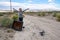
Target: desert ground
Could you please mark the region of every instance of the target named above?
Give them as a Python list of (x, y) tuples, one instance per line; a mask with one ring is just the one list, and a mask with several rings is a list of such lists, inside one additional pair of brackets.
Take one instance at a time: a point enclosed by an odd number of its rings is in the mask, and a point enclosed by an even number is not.
[[(24, 20), (24, 26), (25, 28), (21, 31), (16, 31), (14, 35), (13, 40), (60, 40), (60, 22), (58, 22), (55, 20), (53, 20), (48, 18), (42, 17), (38, 17), (27, 15), (25, 15)], [(42, 37), (40, 33), (41, 32), (44, 31), (44, 35)]]

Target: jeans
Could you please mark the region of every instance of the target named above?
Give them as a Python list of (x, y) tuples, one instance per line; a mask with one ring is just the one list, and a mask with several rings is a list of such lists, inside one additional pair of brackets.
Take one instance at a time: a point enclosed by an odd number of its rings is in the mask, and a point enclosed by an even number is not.
[(23, 23), (23, 17), (21, 17), (20, 16), (19, 21), (22, 21)]

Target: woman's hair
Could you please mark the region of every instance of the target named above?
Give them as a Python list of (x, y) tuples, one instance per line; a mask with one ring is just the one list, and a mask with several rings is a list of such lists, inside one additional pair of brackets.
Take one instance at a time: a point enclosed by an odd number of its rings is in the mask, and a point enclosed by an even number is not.
[(19, 8), (19, 11), (22, 11), (22, 8)]

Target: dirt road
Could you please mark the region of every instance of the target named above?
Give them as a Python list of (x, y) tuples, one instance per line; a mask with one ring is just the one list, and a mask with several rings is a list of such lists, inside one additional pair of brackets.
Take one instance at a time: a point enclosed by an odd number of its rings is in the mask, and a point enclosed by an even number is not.
[[(45, 18), (41, 17), (37, 17), (26, 15), (24, 19), (24, 23), (25, 29), (22, 29), (24, 30), (20, 32), (18, 31), (17, 30), (14, 36), (14, 40), (60, 40), (60, 22), (56, 22), (56, 21)], [(41, 36), (40, 32), (44, 30), (45, 31), (45, 35), (43, 36)]]

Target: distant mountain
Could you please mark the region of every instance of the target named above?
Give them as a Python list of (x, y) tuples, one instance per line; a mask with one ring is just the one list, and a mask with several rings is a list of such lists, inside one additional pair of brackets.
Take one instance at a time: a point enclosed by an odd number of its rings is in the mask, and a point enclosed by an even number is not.
[[(56, 11), (60, 11), (60, 9), (30, 9), (25, 12), (45, 12)], [(11, 12), (11, 10), (0, 10), (0, 12)]]
[(12, 12), (9, 10), (0, 10), (0, 12)]
[(27, 11), (34, 12), (44, 12), (55, 11), (60, 11), (60, 9), (31, 9)]

